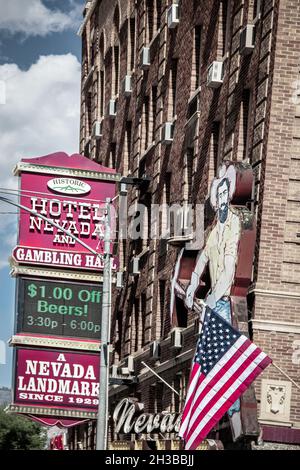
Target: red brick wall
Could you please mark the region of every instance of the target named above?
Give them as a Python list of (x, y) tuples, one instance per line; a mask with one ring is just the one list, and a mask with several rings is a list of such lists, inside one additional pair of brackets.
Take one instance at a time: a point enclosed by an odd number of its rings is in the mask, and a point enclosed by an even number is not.
[[(108, 165), (111, 142), (116, 144), (116, 167), (122, 174), (124, 154), (126, 120), (132, 121), (132, 148), (129, 157), (129, 172), (139, 177), (142, 169), (153, 178), (147, 191), (151, 193), (153, 203), (161, 203), (167, 173), (171, 173), (170, 203), (182, 202), (184, 157), (187, 147), (194, 147), (194, 169), (191, 193), (193, 203), (204, 203), (207, 197), (209, 180), (215, 172), (211, 155), (213, 122), (220, 122), (221, 135), (219, 154), (221, 159), (241, 160), (243, 153), (241, 110), (244, 89), (250, 89), (249, 131), (247, 155), (255, 174), (255, 187), (253, 207), (257, 216), (257, 238), (253, 274), (254, 305), (251, 314), (255, 319), (253, 335), (255, 341), (296, 381), (299, 376), (299, 365), (291, 364), (293, 341), (299, 339), (300, 269), (299, 237), (300, 225), (299, 207), (300, 197), (300, 109), (292, 102), (293, 82), (300, 78), (299, 46), (300, 40), (299, 24), (300, 16), (298, 0), (263, 0), (260, 16), (256, 21), (256, 42), (252, 54), (242, 57), (239, 52), (239, 38), (242, 27), (253, 22), (253, 0), (232, 0), (229, 12), (228, 50), (224, 58), (225, 73), (223, 85), (216, 90), (206, 87), (207, 68), (213, 60), (220, 59), (221, 25), (219, 15), (219, 1), (207, 0), (200, 2), (185, 0), (180, 1), (181, 13), (179, 25), (173, 30), (167, 29), (166, 12), (170, 1), (162, 1), (161, 29), (154, 35), (151, 45), (151, 64), (149, 70), (143, 72), (138, 65), (140, 52), (143, 46), (150, 46), (146, 42), (145, 0), (122, 2), (104, 0), (98, 2), (98, 9), (86, 26), (87, 50), (90, 50), (90, 34), (93, 26), (96, 32), (94, 38), (105, 36), (105, 103), (112, 97), (112, 48), (116, 39), (113, 33), (113, 17), (118, 3), (120, 11), (120, 81), (128, 71), (127, 63), (128, 41), (128, 18), (136, 15), (136, 68), (132, 71), (133, 91), (130, 98), (125, 98), (120, 90), (118, 97), (117, 117), (113, 120), (104, 118), (103, 136), (98, 144), (92, 139), (90, 157)], [(170, 280), (180, 247), (168, 245), (166, 254), (160, 251), (162, 246), (159, 241), (150, 240), (148, 252), (143, 256), (140, 275), (134, 278), (125, 273), (125, 287), (114, 294), (114, 320), (118, 311), (122, 315), (121, 360), (130, 353), (141, 354), (143, 350), (134, 351), (131, 338), (145, 330), (145, 357), (151, 363), (148, 352), (149, 343), (156, 339), (160, 330), (159, 281), (166, 280), (166, 293), (164, 319), (164, 338), (168, 338), (170, 330), (169, 299)], [(199, 110), (189, 122), (193, 59), (193, 30), (196, 25), (202, 25), (202, 35)], [(176, 117), (174, 139), (170, 147), (161, 143), (161, 126), (168, 119), (169, 75), (172, 59), (177, 59)], [(145, 153), (141, 153), (141, 140), (145, 131), (141, 123), (145, 96), (151, 99), (152, 86), (157, 87), (157, 100), (155, 122), (155, 144)], [(140, 322), (134, 333), (127, 331), (134, 322), (133, 298), (145, 293), (147, 297), (144, 326)], [(171, 360), (175, 354), (170, 352), (169, 346), (164, 346), (162, 361), (170, 359), (170, 368), (162, 374), (170, 382), (178, 370)], [(299, 394), (292, 386), (291, 422), (299, 426)], [(85, 101), (82, 93), (81, 148), (83, 153), (88, 136), (85, 124)], [(90, 84), (96, 104), (98, 89), (96, 84), (97, 70), (100, 66), (99, 53), (95, 60), (95, 68)], [(140, 393), (147, 404), (149, 382), (155, 382), (153, 377), (136, 389), (130, 389), (129, 393)], [(190, 358), (195, 345), (195, 335), (186, 334), (182, 352), (190, 350)], [(133, 254), (138, 254), (138, 244), (127, 241), (127, 265)], [(274, 368), (269, 367), (262, 377), (284, 379)], [(138, 202), (138, 191), (131, 189), (128, 203)], [(287, 333), (277, 332), (278, 321), (286, 322)], [(171, 404), (167, 391), (163, 398), (166, 410)], [(263, 319), (272, 323), (268, 330), (261, 329)], [(289, 333), (290, 324), (298, 326), (298, 332)], [(185, 370), (190, 362), (189, 358), (178, 367)], [(117, 360), (121, 357), (116, 352), (112, 355)], [(136, 363), (137, 371), (141, 367), (138, 358)], [(111, 332), (115, 339), (115, 323)], [(260, 383), (258, 379), (257, 388), (259, 398)], [(188, 324), (192, 324), (194, 319), (188, 318)], [(88, 61), (87, 73), (91, 69)]]
[[(296, 117), (299, 113), (299, 105), (292, 101), (293, 84), (299, 77), (300, 68), (299, 57), (299, 44), (300, 38), (299, 27), (299, 2), (291, 0), (277, 2), (266, 2), (264, 12), (272, 46), (270, 54), (268, 54), (269, 68), (265, 130), (268, 134), (268, 141), (263, 143), (263, 151), (262, 155), (260, 200), (258, 212), (259, 216), (259, 229), (257, 243), (256, 271), (254, 289), (257, 293), (255, 303), (255, 320), (271, 321), (271, 326), (266, 327), (265, 331), (254, 329), (254, 339), (294, 381), (299, 382), (299, 365), (292, 362), (294, 342), (300, 339), (299, 316), (300, 294), (300, 263), (299, 240), (296, 233), (300, 231), (299, 207), (300, 197), (300, 181), (299, 177), (300, 159), (299, 147), (300, 125)], [(293, 426), (299, 426), (299, 390), (292, 384), (291, 409), (290, 420)], [(288, 380), (275, 369), (269, 366), (262, 378)], [(281, 332), (279, 323), (285, 322), (285, 332)], [(261, 328), (262, 322), (253, 324)]]

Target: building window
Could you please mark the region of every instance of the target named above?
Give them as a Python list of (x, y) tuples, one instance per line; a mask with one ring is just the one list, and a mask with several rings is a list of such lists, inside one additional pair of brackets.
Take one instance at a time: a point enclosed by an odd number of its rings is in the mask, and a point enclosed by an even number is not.
[(155, 9), (156, 27), (156, 31), (158, 31), (160, 29), (161, 25), (161, 18), (162, 4), (161, 0), (156, 0), (155, 3)]
[(113, 89), (115, 97), (119, 92), (119, 46), (114, 46), (113, 50), (114, 58), (113, 56), (114, 70), (114, 89)]
[(123, 173), (125, 176), (128, 175), (129, 171), (129, 164), (131, 151), (132, 131), (132, 122), (130, 121), (126, 121), (125, 138), (124, 156), (123, 159)]
[(159, 234), (160, 240), (159, 238), (158, 257), (158, 271), (163, 268), (165, 259), (168, 251), (168, 246), (167, 239), (170, 235), (170, 223), (169, 219), (170, 197), (171, 178), (171, 174), (169, 171), (165, 176), (165, 183), (163, 188), (162, 203), (162, 207), (159, 213), (159, 222), (158, 220), (159, 228)]
[(214, 121), (212, 124), (210, 143), (209, 152), (209, 171), (208, 182), (209, 186), (213, 179), (216, 175), (217, 170), (220, 163), (220, 155), (221, 133), (221, 123), (218, 121)]
[(146, 0), (146, 44), (149, 44), (153, 38), (155, 33), (160, 29), (161, 25), (161, 18), (162, 4), (161, 0)]
[(100, 117), (104, 117), (105, 101), (105, 76), (104, 72), (105, 68), (104, 61), (104, 36), (102, 32), (99, 43), (100, 70), (99, 81), (100, 81), (99, 86), (99, 91), (100, 99), (99, 97), (100, 113)]
[(145, 346), (146, 342), (145, 340), (146, 338), (146, 327), (147, 307), (147, 302), (146, 293), (142, 293), (141, 296), (141, 301), (140, 305), (141, 309), (140, 310), (141, 320), (141, 324), (140, 337), (141, 337), (140, 341), (140, 345), (141, 347)]
[(172, 174), (171, 172), (167, 172), (165, 178), (165, 191), (166, 203), (169, 207), (170, 206), (171, 192), (171, 180)]
[(172, 59), (171, 64), (169, 75), (169, 86), (168, 107), (168, 115), (169, 113), (168, 119), (172, 121), (174, 118), (176, 114), (176, 96), (177, 74), (177, 68), (178, 60), (176, 59)]
[(104, 116), (105, 104), (105, 91), (104, 80), (105, 82), (104, 74), (104, 70), (101, 70), (100, 73), (100, 87), (99, 85), (100, 91), (100, 117), (102, 117)]
[[(252, 14), (253, 19), (257, 19), (259, 18), (261, 13), (261, 9), (262, 1), (260, 0), (251, 0), (251, 2), (253, 5), (253, 16)], [(250, 16), (249, 17), (250, 19)]]
[(126, 264), (127, 248), (127, 240), (125, 239), (123, 239), (121, 243), (122, 247), (122, 258), (123, 264), (120, 265), (124, 268), (125, 268)]
[(155, 142), (155, 136), (156, 122), (157, 102), (157, 87), (155, 86), (152, 87), (151, 100), (151, 141), (154, 142)]
[(116, 168), (116, 143), (114, 142), (113, 141), (110, 145), (109, 165), (110, 168)]
[(130, 18), (130, 49), (130, 69), (131, 71), (134, 69), (135, 65), (135, 54), (136, 34), (136, 18), (134, 17), (132, 18)]
[(183, 184), (183, 201), (187, 203), (191, 203), (192, 193), (193, 172), (194, 152), (194, 148), (192, 147), (188, 147), (185, 152), (184, 165), (183, 171), (184, 175)]
[(237, 161), (248, 161), (249, 151), (249, 145), (250, 125), (249, 127), (250, 119), (250, 110), (251, 92), (248, 88), (243, 90), (241, 105), (240, 110), (239, 131), (238, 146), (237, 157)]
[(133, 348), (132, 352), (137, 352), (140, 346), (139, 341), (139, 334), (141, 326), (140, 319), (140, 301), (137, 297), (134, 302), (134, 319), (132, 327), (132, 342)]
[(117, 314), (116, 323), (116, 332), (114, 348), (115, 352), (115, 360), (120, 360), (121, 356), (122, 335), (122, 313), (120, 310)]
[(146, 44), (150, 43), (153, 37), (154, 23), (154, 0), (146, 0)]
[(163, 338), (164, 328), (164, 317), (166, 298), (165, 299), (166, 291), (166, 281), (164, 280), (159, 280), (159, 284), (158, 287), (159, 291), (158, 300), (158, 305), (157, 326), (157, 330), (156, 328), (157, 334), (157, 339)]
[(218, 60), (222, 60), (224, 57), (228, 49), (229, 37), (230, 14), (231, 0), (221, 0), (219, 8), (218, 31), (218, 41), (217, 56)]
[(143, 231), (144, 235), (143, 246), (145, 247), (150, 245), (151, 235), (151, 209), (152, 195), (150, 192), (146, 192), (144, 196), (142, 202), (143, 203), (145, 207), (144, 216), (144, 226)]
[(93, 67), (95, 63), (96, 51), (95, 43), (92, 43), (91, 48), (91, 67)]
[(133, 307), (132, 305), (133, 301), (132, 294), (129, 299), (129, 303), (130, 301), (131, 303), (128, 309), (127, 308), (125, 323), (124, 327), (124, 331), (122, 331), (123, 337), (124, 350), (122, 351), (122, 355), (126, 356), (130, 354), (131, 353), (132, 341), (132, 326), (133, 322), (132, 317), (133, 317), (133, 313), (132, 311)]
[(142, 194), (139, 202), (142, 206), (141, 210), (142, 212), (140, 215), (141, 220), (140, 229), (141, 238), (136, 241), (137, 252), (140, 252), (148, 246), (150, 245), (151, 235), (151, 206), (152, 196), (150, 192), (147, 192)]
[(113, 92), (115, 96), (118, 95), (119, 91), (119, 77), (120, 55), (120, 40), (119, 36), (120, 26), (120, 18), (119, 9), (120, 8), (116, 7), (114, 15), (114, 39), (113, 52), (112, 50), (113, 55), (112, 62), (113, 60), (113, 65), (112, 69), (113, 73)]
[(194, 27), (193, 36), (193, 53), (192, 62), (191, 85), (191, 91), (193, 92), (200, 86), (201, 82), (200, 78), (201, 64), (201, 33), (202, 29), (200, 25), (198, 25)]
[(82, 77), (83, 79), (87, 76), (88, 72), (88, 59), (87, 48), (87, 44), (86, 33), (84, 32), (82, 39)]
[(168, 232), (169, 226), (169, 219), (168, 221), (169, 213), (170, 203), (171, 181), (171, 172), (167, 172), (165, 176), (165, 182), (163, 190), (162, 205), (162, 209), (159, 214), (160, 218), (159, 223), (159, 234), (163, 236)]
[(142, 125), (141, 146), (141, 151), (142, 153), (148, 148), (149, 142), (149, 97), (146, 96), (144, 99), (142, 117)]
[(86, 94), (85, 99), (86, 120), (86, 136), (87, 138), (91, 136), (92, 124), (92, 93), (90, 89)]

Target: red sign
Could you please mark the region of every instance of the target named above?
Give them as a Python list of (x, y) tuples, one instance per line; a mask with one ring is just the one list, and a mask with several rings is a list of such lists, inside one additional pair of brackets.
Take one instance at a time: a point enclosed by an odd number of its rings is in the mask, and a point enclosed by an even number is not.
[[(99, 256), (89, 253), (71, 252), (60, 250), (51, 250), (36, 248), (18, 246), (13, 249), (13, 258), (19, 263), (24, 264), (28, 264), (53, 266), (63, 268), (71, 268), (93, 270), (103, 270), (103, 259)], [(112, 269), (117, 269), (118, 263), (117, 259), (114, 257), (112, 264)]]
[[(105, 230), (105, 202), (107, 197), (111, 199), (115, 196), (116, 180), (116, 175), (112, 174), (112, 170), (92, 162), (80, 155), (74, 155), (70, 157), (65, 154), (54, 154), (49, 156), (24, 160), (20, 163), (21, 181), (21, 191), (20, 204), (33, 212), (22, 210), (20, 215), (18, 248), (17, 246), (12, 254), (17, 262), (26, 264), (51, 265), (63, 268), (69, 267), (79, 269), (103, 270), (103, 261), (97, 254), (103, 254), (103, 238)], [(112, 207), (111, 227), (113, 234), (114, 216)], [(70, 236), (70, 233), (82, 242), (85, 246)], [(88, 249), (94, 250), (95, 255)]]
[(99, 354), (95, 354), (58, 351), (52, 350), (41, 350), (22, 348), (17, 348), (17, 360), (14, 403), (18, 405), (38, 405), (44, 407), (83, 409), (97, 410), (98, 406), (99, 384)]

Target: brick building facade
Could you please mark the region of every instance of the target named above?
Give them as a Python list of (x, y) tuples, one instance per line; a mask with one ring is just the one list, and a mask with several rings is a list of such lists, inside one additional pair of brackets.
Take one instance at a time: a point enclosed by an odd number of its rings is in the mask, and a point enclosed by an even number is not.
[[(297, 382), (299, 375), (300, 324), (297, 316), (300, 304), (300, 90), (300, 13), (298, 0), (179, 0), (151, 0), (123, 1), (99, 0), (87, 2), (82, 28), (82, 87), (80, 149), (86, 156), (108, 166), (112, 166), (125, 176), (150, 177), (150, 182), (140, 187), (131, 186), (128, 192), (128, 206), (179, 203), (206, 204), (210, 184), (220, 163), (225, 160), (249, 163), (253, 169), (255, 182), (249, 206), (257, 218), (257, 232), (252, 281), (248, 297), (249, 331), (252, 338), (288, 376)], [(112, 385), (110, 392), (110, 414), (123, 397), (132, 397), (143, 403), (145, 413), (180, 412), (183, 406), (189, 371), (197, 336), (196, 314), (183, 315), (179, 313), (170, 321), (170, 284), (177, 257), (186, 240), (170, 236), (168, 240), (151, 239), (150, 231), (154, 221), (149, 218), (143, 233), (143, 240), (127, 240), (118, 242), (124, 287), (114, 290), (112, 324), (113, 359), (114, 371), (126, 368), (127, 378), (123, 385)], [(262, 439), (278, 442), (300, 443), (300, 391), (272, 365), (255, 383), (259, 423), (263, 430)], [(214, 61), (223, 64), (219, 82), (208, 83), (208, 69)], [(149, 365), (180, 393), (176, 395), (145, 367), (142, 361)], [(110, 441), (134, 438), (132, 434), (117, 435), (111, 418)], [(167, 24), (171, 6), (178, 5), (179, 21)], [(182, 348), (174, 348), (174, 330), (180, 328)], [(132, 275), (132, 258), (138, 260), (138, 274)], [(212, 436), (218, 439), (222, 434), (222, 423)], [(176, 433), (165, 433), (164, 438), (175, 439)], [(163, 232), (165, 220), (162, 216), (158, 225)], [(158, 436), (144, 434), (145, 441)], [(210, 216), (205, 211), (205, 224)], [(131, 377), (138, 376), (138, 385)], [(247, 32), (247, 43), (242, 44)]]

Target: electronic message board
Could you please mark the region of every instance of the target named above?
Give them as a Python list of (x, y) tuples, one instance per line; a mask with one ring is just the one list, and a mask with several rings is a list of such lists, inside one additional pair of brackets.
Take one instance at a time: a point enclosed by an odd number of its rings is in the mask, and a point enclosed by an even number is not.
[(46, 335), (94, 339), (100, 340), (101, 308), (102, 308), (102, 284), (89, 284), (54, 280), (20, 277), (17, 279), (18, 287), (18, 310), (17, 333), (33, 333)]

